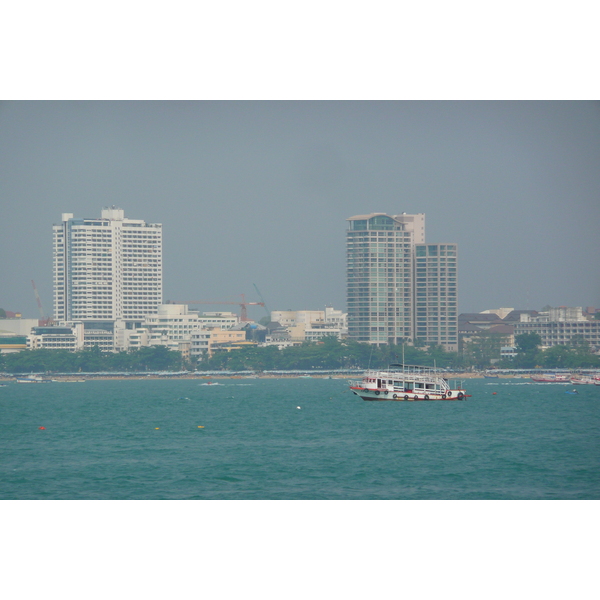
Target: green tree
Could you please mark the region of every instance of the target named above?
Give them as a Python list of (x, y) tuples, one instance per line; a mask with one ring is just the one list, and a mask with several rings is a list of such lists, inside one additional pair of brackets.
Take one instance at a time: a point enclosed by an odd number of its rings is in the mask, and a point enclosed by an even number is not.
[(572, 362), (572, 356), (573, 352), (571, 348), (563, 345), (556, 345), (544, 351), (541, 355), (540, 363), (543, 367), (552, 369), (569, 368)]
[(472, 337), (470, 341), (465, 344), (464, 353), (471, 360), (471, 364), (478, 368), (484, 368), (490, 366), (492, 360), (499, 360), (501, 356), (501, 347), (506, 343), (506, 337), (501, 335), (485, 331)]
[(537, 348), (538, 349), (542, 342), (540, 335), (536, 333), (525, 333), (525, 334), (516, 335), (515, 339), (518, 351), (525, 353), (537, 352)]
[(526, 333), (515, 336), (518, 354), (513, 360), (513, 363), (516, 368), (534, 368), (538, 362), (538, 349), (542, 341), (540, 335), (536, 333)]

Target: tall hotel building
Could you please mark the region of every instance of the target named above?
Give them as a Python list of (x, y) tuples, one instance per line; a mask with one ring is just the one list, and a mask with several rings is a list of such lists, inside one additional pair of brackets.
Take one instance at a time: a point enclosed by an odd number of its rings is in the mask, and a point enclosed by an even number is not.
[(114, 330), (115, 326), (130, 329), (140, 326), (146, 314), (156, 313), (162, 301), (162, 225), (124, 218), (124, 210), (113, 207), (102, 209), (100, 219), (77, 219), (70, 213), (63, 213), (61, 225), (53, 225), (54, 319), (66, 323), (83, 322), (86, 329)]
[(425, 215), (388, 215), (380, 213), (350, 217), (347, 238), (347, 282), (348, 336), (356, 341), (380, 345), (421, 342), (426, 345), (439, 344), (449, 351), (458, 351), (457, 322), (457, 244), (425, 244)]

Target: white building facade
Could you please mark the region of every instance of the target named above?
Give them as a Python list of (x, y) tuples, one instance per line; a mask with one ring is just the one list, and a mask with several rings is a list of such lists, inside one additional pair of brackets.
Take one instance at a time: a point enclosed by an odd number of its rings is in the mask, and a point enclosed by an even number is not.
[(79, 351), (84, 349), (84, 329), (82, 323), (70, 327), (50, 326), (45, 327), (41, 326), (32, 328), (31, 332), (27, 337), (27, 350), (50, 349), (60, 349), (74, 352)]
[(113, 208), (103, 208), (99, 219), (88, 219), (74, 218), (73, 213), (63, 213), (61, 225), (53, 225), (54, 317), (57, 322), (64, 323), (82, 322), (87, 327), (114, 331), (115, 324), (130, 328), (139, 326), (147, 314), (155, 313), (162, 302), (162, 225), (125, 218), (123, 209)]
[(197, 312), (190, 312), (187, 305), (181, 304), (164, 304), (159, 306), (155, 313), (146, 315), (143, 324), (151, 333), (151, 344), (154, 339), (162, 339), (174, 342), (189, 341), (190, 337), (192, 331), (200, 327), (199, 320), (199, 316)]

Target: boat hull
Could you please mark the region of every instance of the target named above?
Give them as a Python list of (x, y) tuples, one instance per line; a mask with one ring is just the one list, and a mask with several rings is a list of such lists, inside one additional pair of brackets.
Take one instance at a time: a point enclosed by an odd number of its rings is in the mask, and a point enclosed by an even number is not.
[(366, 388), (354, 387), (349, 388), (357, 395), (366, 401), (460, 401), (465, 400), (469, 396), (460, 390), (452, 390), (442, 394), (433, 392), (426, 394), (410, 392), (391, 392), (388, 390), (371, 390)]

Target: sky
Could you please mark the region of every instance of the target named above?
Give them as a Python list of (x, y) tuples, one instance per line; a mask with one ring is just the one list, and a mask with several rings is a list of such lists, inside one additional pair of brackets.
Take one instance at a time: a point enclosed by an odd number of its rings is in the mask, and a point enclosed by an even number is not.
[[(35, 280), (46, 314), (52, 312), (52, 224), (60, 222), (63, 211), (85, 218), (99, 217), (102, 207), (114, 205), (124, 209), (126, 217), (163, 224), (164, 300), (217, 300), (222, 302), (259, 301), (256, 285), (269, 310), (322, 310), (326, 305), (345, 310), (345, 237), (348, 217), (368, 213), (426, 213), (426, 242), (459, 244), (459, 312), (475, 312), (498, 307), (539, 310), (545, 306), (600, 306), (600, 267), (598, 263), (600, 210), (600, 103), (585, 101), (11, 101), (0, 103), (0, 200), (1, 216), (0, 307), (34, 318), (40, 315), (30, 280)], [(249, 307), (251, 318), (266, 316), (261, 307)], [(201, 309), (237, 310), (226, 305)]]

